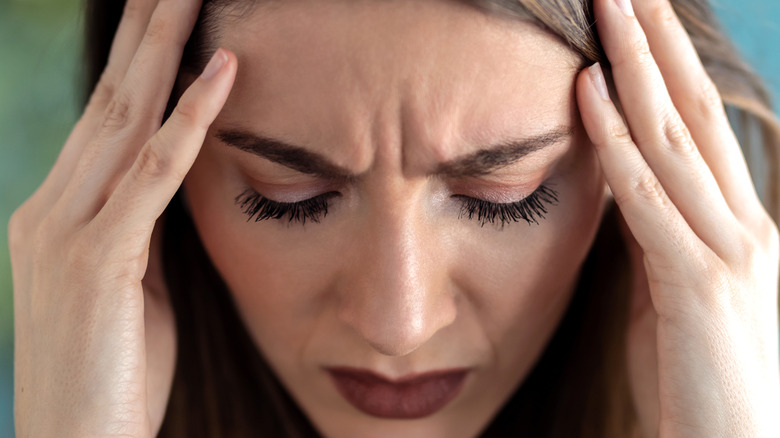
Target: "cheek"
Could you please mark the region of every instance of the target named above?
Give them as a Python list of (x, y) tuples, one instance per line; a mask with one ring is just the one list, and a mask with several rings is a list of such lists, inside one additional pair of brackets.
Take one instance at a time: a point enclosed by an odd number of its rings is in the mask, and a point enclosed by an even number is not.
[(275, 221), (247, 222), (247, 217), (234, 202), (234, 197), (243, 191), (243, 186), (236, 182), (235, 172), (228, 165), (224, 165), (215, 154), (203, 151), (185, 180), (185, 188), (192, 216), (203, 244), (215, 267), (229, 288), (243, 321), (253, 337), (264, 345), (277, 342), (289, 343), (300, 339), (308, 333), (307, 324), (321, 307), (317, 293), (327, 281), (331, 269), (321, 260), (333, 260), (326, 256), (333, 243), (333, 235), (313, 232), (296, 224), (286, 224)]
[(484, 231), (482, 238), (471, 237), (458, 243), (459, 264), (455, 271), (459, 289), (468, 294), (486, 336), (508, 363), (534, 358), (517, 358), (541, 350), (559, 322), (569, 300), (581, 266), (593, 242), (604, 207), (604, 184), (598, 161), (591, 148), (584, 148), (573, 157), (566, 173), (551, 181), (559, 195), (559, 205), (549, 207), (546, 219), (540, 221), (540, 225), (512, 224), (502, 232)]

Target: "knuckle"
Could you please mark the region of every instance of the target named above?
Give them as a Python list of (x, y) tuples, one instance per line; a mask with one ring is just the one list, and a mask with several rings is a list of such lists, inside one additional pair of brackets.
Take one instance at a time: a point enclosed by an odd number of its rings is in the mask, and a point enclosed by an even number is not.
[(673, 116), (668, 116), (664, 117), (662, 138), (663, 138), (662, 144), (666, 147), (667, 150), (683, 157), (695, 157), (697, 154), (697, 149), (689, 129), (685, 125), (678, 115)]
[(632, 190), (629, 190), (629, 194), (633, 194), (636, 201), (643, 202), (650, 202), (655, 205), (665, 208), (669, 207), (671, 202), (666, 194), (665, 190), (656, 176), (651, 171), (647, 170), (639, 175), (634, 181), (632, 186)]
[(727, 259), (735, 272), (753, 272), (757, 269), (760, 270), (765, 269), (767, 261), (778, 262), (778, 249), (780, 246), (780, 239), (776, 225), (768, 216), (757, 221), (753, 227), (743, 227), (737, 237), (735, 238)]
[(124, 128), (130, 124), (132, 103), (130, 98), (123, 93), (117, 93), (110, 100), (104, 112), (103, 124), (103, 128), (114, 130)]
[(191, 99), (182, 99), (175, 108), (175, 111), (180, 122), (188, 126), (194, 126), (201, 127), (201, 110), (196, 103)]
[(629, 54), (634, 54), (628, 56), (633, 56), (642, 68), (650, 68), (655, 62), (647, 41), (644, 37), (637, 37), (632, 38), (628, 45)]
[(139, 153), (134, 167), (136, 171), (136, 176), (140, 179), (156, 179), (170, 174), (172, 170), (172, 163), (169, 157), (165, 154), (160, 152), (162, 148), (159, 147), (159, 141), (153, 136), (144, 146)]
[(743, 231), (734, 242), (734, 250), (735, 254), (732, 256), (739, 266), (751, 266), (756, 257), (756, 252), (760, 249), (756, 238), (747, 231)]
[(12, 255), (25, 251), (33, 245), (43, 224), (45, 224), (49, 216), (48, 215), (42, 218), (38, 218), (30, 199), (28, 199), (11, 214), (8, 223), (8, 240), (9, 250)]
[(50, 216), (46, 216), (36, 229), (32, 230), (26, 240), (30, 247), (33, 257), (37, 260), (42, 260), (51, 255), (52, 249), (62, 236), (61, 229), (57, 220)]
[(620, 144), (629, 144), (633, 142), (632, 136), (628, 128), (623, 122), (616, 123), (609, 125), (607, 134), (609, 138), (616, 142)]
[(637, 64), (642, 68), (646, 68), (652, 65), (654, 61), (647, 39), (641, 34), (637, 32), (630, 32), (632, 33), (621, 40), (614, 55), (610, 59), (613, 70), (620, 69)]

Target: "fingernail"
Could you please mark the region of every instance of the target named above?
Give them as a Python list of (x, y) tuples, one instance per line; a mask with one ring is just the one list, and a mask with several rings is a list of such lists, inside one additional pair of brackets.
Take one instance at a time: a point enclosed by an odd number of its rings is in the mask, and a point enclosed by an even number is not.
[(599, 63), (596, 63), (589, 68), (589, 73), (594, 86), (604, 101), (610, 101), (609, 93), (607, 87), (603, 71)]
[(221, 69), (225, 65), (227, 61), (227, 57), (225, 53), (222, 49), (218, 49), (214, 54), (209, 62), (203, 71), (201, 77), (206, 80), (213, 78)]
[(634, 11), (632, 5), (631, 0), (615, 0), (615, 2), (620, 10), (627, 16), (632, 17), (634, 17)]

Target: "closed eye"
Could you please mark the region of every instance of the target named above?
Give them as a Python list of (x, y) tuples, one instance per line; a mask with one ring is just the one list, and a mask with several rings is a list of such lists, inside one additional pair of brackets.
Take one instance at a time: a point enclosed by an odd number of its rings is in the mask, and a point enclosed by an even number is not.
[(285, 220), (289, 223), (299, 222), (303, 225), (308, 221), (317, 223), (328, 214), (328, 205), (330, 200), (335, 197), (342, 196), (337, 192), (329, 192), (304, 200), (293, 202), (280, 202), (269, 199), (260, 194), (252, 188), (248, 188), (235, 198), (235, 202), (248, 217), (247, 221), (254, 219), (255, 222), (266, 220)]
[(539, 219), (544, 219), (548, 213), (547, 205), (557, 205), (559, 201), (557, 192), (549, 187), (550, 184), (541, 184), (533, 193), (518, 201), (509, 203), (495, 203), (463, 195), (453, 195), (462, 202), (460, 217), (478, 221), (481, 227), (488, 223), (499, 224), (501, 228), (510, 223), (523, 221), (539, 225)]
[[(452, 195), (461, 202), (461, 209), (459, 217), (477, 221), (483, 228), (485, 224), (499, 224), (501, 229), (508, 224), (524, 221), (529, 224), (539, 224), (539, 219), (545, 219), (548, 212), (548, 206), (558, 205), (558, 192), (550, 188), (550, 184), (541, 184), (533, 193), (518, 201), (509, 203), (496, 203), (464, 195)], [(304, 200), (293, 202), (283, 202), (275, 201), (265, 197), (252, 188), (248, 188), (235, 197), (235, 202), (240, 208), (242, 212), (248, 216), (247, 221), (277, 220), (292, 223), (297, 222), (303, 225), (308, 221), (318, 223), (328, 214), (330, 201), (334, 198), (342, 196), (339, 192), (332, 191)]]

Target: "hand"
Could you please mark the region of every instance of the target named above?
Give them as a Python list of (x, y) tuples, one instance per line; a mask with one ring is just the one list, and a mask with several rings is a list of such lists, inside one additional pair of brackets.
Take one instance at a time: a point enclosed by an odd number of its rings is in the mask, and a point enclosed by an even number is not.
[(599, 34), (611, 64), (616, 91), (623, 108), (624, 120), (609, 99), (600, 66), (584, 70), (577, 79), (577, 95), (583, 121), (627, 227), (635, 274), (632, 314), (627, 337), (629, 374), (641, 427), (645, 437), (780, 437), (780, 365), (778, 361), (778, 229), (757, 197), (741, 150), (724, 112), (722, 101), (668, 0), (637, 0), (635, 15), (628, 1), (594, 0)]
[(233, 53), (220, 49), (204, 72), (183, 95), (172, 115), (161, 128), (162, 116), (178, 70), (183, 46), (191, 31), (200, 8), (200, 0), (163, 1), (129, 0), (112, 46), (107, 67), (85, 111), (71, 133), (49, 175), (36, 192), (13, 214), (8, 228), (14, 281), (15, 327), (15, 419), (18, 436), (101, 436), (145, 437), (157, 435), (163, 418), (173, 376), (175, 356), (175, 327), (159, 263), (160, 235), (155, 225), (199, 152), (206, 132), (228, 97), (238, 64)]

